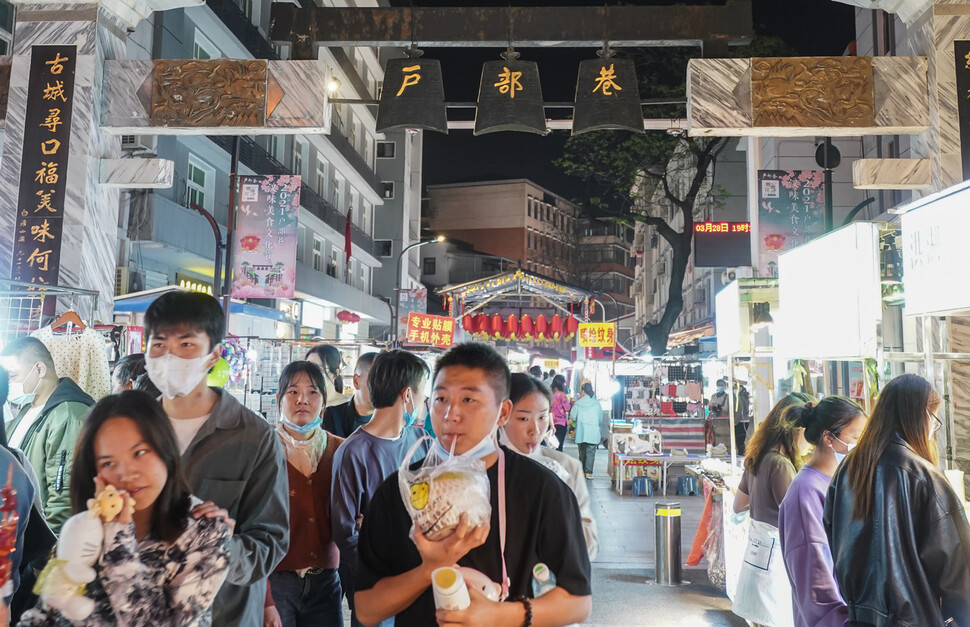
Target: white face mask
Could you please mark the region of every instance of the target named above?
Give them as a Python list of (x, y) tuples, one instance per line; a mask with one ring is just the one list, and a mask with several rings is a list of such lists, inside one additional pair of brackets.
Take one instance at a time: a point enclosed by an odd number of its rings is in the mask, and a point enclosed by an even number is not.
[[(41, 378), (39, 374), (31, 392), (26, 392), (24, 388), (24, 383), (30, 375), (29, 373), (24, 382), (9, 381), (8, 398), (9, 402), (15, 405), (22, 406), (32, 403), (36, 396), (36, 390), (39, 386)], [(34, 373), (38, 364), (31, 368), (30, 373)]]
[(847, 455), (856, 445), (855, 443), (850, 444), (844, 442), (836, 436), (832, 435), (833, 438), (843, 444), (847, 448), (846, 453), (841, 453), (837, 451), (832, 447), (836, 460), (839, 465), (843, 462)]
[(204, 366), (210, 356), (209, 354), (190, 359), (181, 358), (171, 354), (167, 354), (160, 357), (146, 357), (146, 369), (148, 376), (165, 397), (172, 398), (188, 395), (206, 375), (208, 369)]

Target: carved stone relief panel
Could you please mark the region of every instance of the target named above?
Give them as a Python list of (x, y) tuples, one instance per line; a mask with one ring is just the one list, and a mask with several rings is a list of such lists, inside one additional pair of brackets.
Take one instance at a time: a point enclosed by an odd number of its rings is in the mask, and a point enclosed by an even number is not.
[(267, 68), (265, 60), (212, 59), (208, 60), (155, 60), (154, 65), (150, 117), (152, 126), (207, 127), (261, 127), (265, 125), (266, 115)]
[(752, 88), (753, 122), (755, 127), (870, 127), (874, 125), (874, 106), (872, 65), (869, 57), (790, 57), (786, 58), (752, 58)]

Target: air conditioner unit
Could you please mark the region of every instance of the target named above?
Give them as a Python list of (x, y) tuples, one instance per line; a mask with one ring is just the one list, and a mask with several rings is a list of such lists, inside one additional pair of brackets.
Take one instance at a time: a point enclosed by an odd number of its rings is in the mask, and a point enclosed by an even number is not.
[(121, 138), (121, 147), (123, 152), (130, 154), (150, 153), (155, 154), (157, 149), (157, 136), (149, 135), (123, 135)]
[(663, 261), (655, 264), (655, 275), (661, 275), (666, 274), (667, 270), (667, 262)]
[(129, 274), (129, 269), (125, 267), (116, 267), (116, 273), (114, 291), (115, 297), (127, 294), (129, 290), (129, 283), (130, 279)]

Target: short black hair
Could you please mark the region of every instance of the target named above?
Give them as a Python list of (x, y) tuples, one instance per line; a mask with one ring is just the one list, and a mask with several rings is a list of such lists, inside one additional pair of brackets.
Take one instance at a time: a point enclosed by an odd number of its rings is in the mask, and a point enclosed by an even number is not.
[(511, 386), (511, 373), (506, 360), (491, 346), (477, 342), (466, 342), (455, 345), (440, 357), (436, 362), (433, 379), (436, 380), (439, 373), (445, 368), (451, 366), (461, 366), (484, 371), (499, 403), (508, 399)]
[(184, 328), (205, 333), (210, 339), (210, 352), (225, 338), (225, 315), (219, 301), (212, 296), (204, 293), (186, 290), (175, 290), (159, 296), (147, 309), (144, 319), (145, 337), (150, 338), (163, 331)]
[(541, 377), (542, 373), (541, 367), (537, 365), (534, 365), (529, 368), (529, 374), (535, 377)]
[(100, 429), (109, 419), (119, 417), (127, 418), (135, 422), (145, 441), (157, 454), (166, 465), (168, 478), (152, 509), (150, 525), (150, 535), (167, 543), (174, 543), (186, 528), (189, 514), (191, 493), (182, 473), (181, 454), (173, 428), (160, 403), (144, 392), (137, 390), (128, 390), (117, 395), (110, 395), (100, 400), (87, 414), (80, 432), (74, 454), (69, 491), (73, 514), (87, 510), (87, 500), (94, 497), (94, 479), (98, 473), (94, 449), (94, 441)]
[(56, 369), (51, 355), (45, 344), (37, 338), (26, 336), (17, 339), (6, 345), (0, 353), (3, 356), (15, 356), (21, 363), (32, 362), (41, 362), (46, 366), (49, 372), (56, 374)]
[(515, 373), (511, 375), (511, 385), (509, 397), (513, 404), (518, 402), (525, 397), (537, 392), (543, 395), (551, 405), (553, 400), (553, 394), (549, 387), (544, 384), (541, 380), (531, 375), (523, 373)]
[(355, 364), (354, 370), (355, 374), (359, 369), (368, 369), (372, 367), (375, 360), (379, 353), (377, 352), (367, 352), (369, 353), (364, 353), (359, 356)]
[(277, 394), (277, 403), (279, 404), (295, 376), (301, 373), (306, 373), (311, 382), (323, 396), (323, 402), (325, 407), (327, 402), (326, 393), (326, 387), (323, 373), (318, 365), (312, 362), (304, 360), (298, 360), (291, 363), (284, 367), (280, 375)]
[(143, 391), (149, 394), (152, 398), (157, 399), (163, 394), (161, 392), (157, 387), (146, 372), (135, 379), (133, 389)]
[(112, 373), (113, 377), (124, 384), (130, 381), (135, 382), (142, 375), (146, 373), (146, 368), (145, 355), (142, 353), (135, 353), (123, 357), (116, 362)]
[(423, 380), (428, 378), (431, 370), (422, 359), (412, 353), (402, 350), (396, 349), (380, 353), (375, 359), (370, 371), (367, 384), (372, 405), (377, 409), (393, 406), (401, 392), (406, 386), (416, 390)]

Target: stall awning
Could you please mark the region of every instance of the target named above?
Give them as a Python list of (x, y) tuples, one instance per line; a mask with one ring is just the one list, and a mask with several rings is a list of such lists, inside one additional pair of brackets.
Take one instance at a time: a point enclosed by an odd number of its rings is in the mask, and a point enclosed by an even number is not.
[[(153, 301), (165, 293), (180, 289), (176, 286), (167, 286), (116, 297), (114, 301), (114, 313), (144, 313)], [(283, 312), (272, 308), (249, 304), (236, 300), (232, 300), (230, 308), (230, 313), (248, 315), (280, 322), (287, 322), (286, 316)]]

